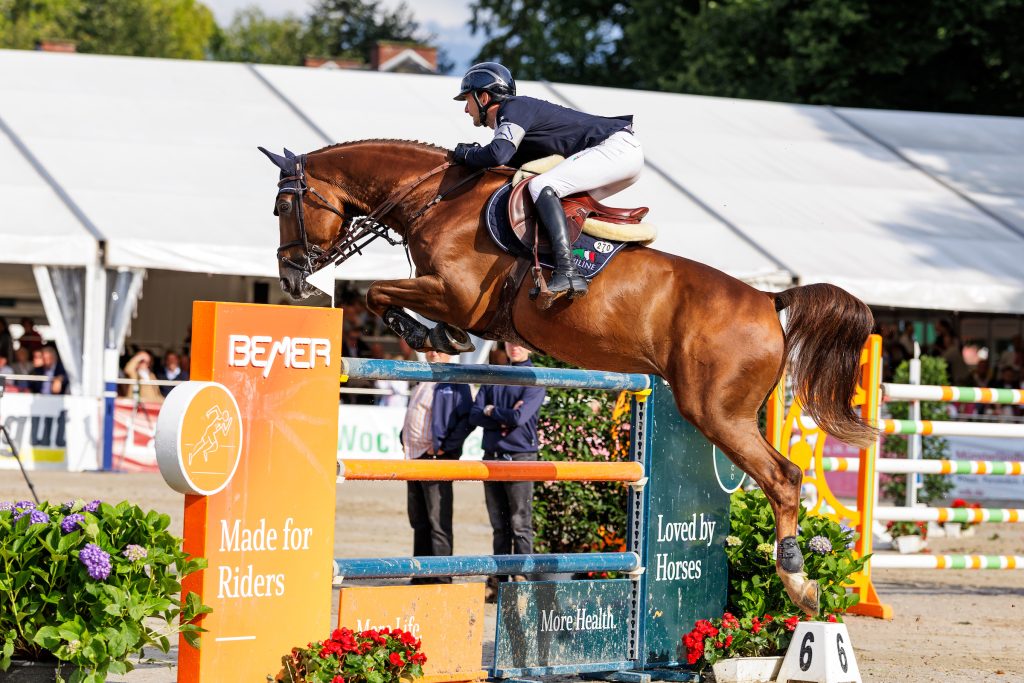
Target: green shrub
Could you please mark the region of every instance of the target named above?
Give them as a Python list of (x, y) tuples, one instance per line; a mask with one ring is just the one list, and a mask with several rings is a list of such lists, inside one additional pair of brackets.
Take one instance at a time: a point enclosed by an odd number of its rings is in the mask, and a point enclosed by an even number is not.
[[(167, 531), (171, 518), (153, 511), (146, 512), (126, 501), (113, 506), (96, 500), (89, 503), (78, 500), (63, 505), (28, 501), (0, 502), (0, 672), (9, 668), (12, 657), (31, 660), (59, 660), (75, 666), (70, 683), (99, 683), (109, 674), (122, 674), (134, 668), (128, 657), (151, 645), (167, 653), (170, 646), (169, 636), (181, 630), (190, 643), (197, 644), (200, 627), (186, 623), (211, 610), (200, 602), (196, 593), (190, 593), (183, 604), (179, 598), (181, 578), (206, 566), (206, 559), (190, 559), (181, 549), (181, 541)], [(160, 622), (161, 630), (154, 628), (153, 616)]]
[[(952, 490), (954, 485), (950, 477), (941, 475), (924, 475), (923, 486), (918, 492), (917, 501), (924, 503), (943, 500)], [(947, 363), (941, 357), (921, 356), (921, 383), (925, 385), (948, 385)], [(906, 474), (892, 475), (881, 475), (880, 489), (883, 495), (898, 505), (904, 505), (906, 498)], [(944, 459), (948, 457), (948, 440), (942, 437), (924, 436), (922, 440), (922, 459)], [(887, 456), (908, 457), (909, 437), (898, 435), (887, 435), (882, 442), (882, 450)], [(948, 420), (948, 403), (936, 402), (921, 402), (921, 420)], [(885, 404), (892, 419), (909, 419), (911, 403), (907, 402), (893, 402)], [(903, 384), (909, 383), (909, 362), (903, 361), (895, 370), (893, 382)]]
[[(729, 591), (726, 610), (742, 618), (768, 614), (785, 617), (800, 614), (799, 610), (788, 597), (776, 572), (773, 554), (775, 539), (775, 522), (769, 502), (761, 490), (733, 493), (730, 510), (731, 531), (725, 542), (729, 565)], [(846, 590), (852, 583), (851, 575), (864, 567), (864, 559), (854, 559), (852, 548), (857, 533), (823, 516), (810, 516), (801, 505), (799, 516), (799, 542), (808, 576), (818, 581), (821, 589), (821, 613), (826, 615), (844, 612), (859, 600), (858, 596)]]
[[(612, 552), (625, 550), (627, 487), (619, 482), (542, 482), (535, 486), (533, 504), (533, 520), (535, 532), (535, 551), (541, 553), (560, 553), (598, 551)], [(618, 393), (589, 390), (549, 390), (539, 416), (540, 459), (550, 461), (621, 461), (629, 459), (629, 409), (615, 415)], [(572, 367), (546, 357), (535, 357), (534, 364), (545, 367)]]

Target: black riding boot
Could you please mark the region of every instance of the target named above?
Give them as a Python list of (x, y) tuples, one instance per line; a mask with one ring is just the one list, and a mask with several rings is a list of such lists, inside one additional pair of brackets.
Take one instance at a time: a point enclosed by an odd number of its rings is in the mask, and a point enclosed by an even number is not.
[(549, 187), (545, 187), (535, 201), (535, 206), (541, 222), (547, 230), (556, 264), (548, 288), (552, 295), (549, 304), (564, 294), (569, 294), (571, 298), (583, 297), (587, 292), (588, 286), (584, 277), (577, 271), (573, 262), (566, 218), (560, 200), (555, 192)]

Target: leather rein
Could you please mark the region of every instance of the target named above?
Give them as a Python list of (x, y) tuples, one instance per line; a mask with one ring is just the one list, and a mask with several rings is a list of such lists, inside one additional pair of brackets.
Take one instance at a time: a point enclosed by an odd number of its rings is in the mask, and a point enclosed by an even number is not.
[[(307, 276), (330, 264), (339, 264), (362, 252), (362, 248), (381, 237), (391, 245), (407, 247), (407, 239), (399, 233), (399, 239), (391, 238), (389, 231), (396, 231), (380, 221), (406, 198), (410, 193), (427, 180), (453, 166), (453, 162), (446, 162), (419, 176), (390, 194), (386, 200), (365, 216), (351, 214), (335, 206), (314, 188), (307, 184), (305, 171), (307, 154), (296, 156), (296, 170), (294, 175), (282, 177), (278, 182), (279, 194), (295, 194), (297, 203), (296, 216), (299, 232), (299, 239), (280, 244), (276, 254), (281, 263), (302, 272)], [(309, 241), (304, 219), (303, 199), (306, 191), (316, 197), (325, 207), (342, 219), (337, 235), (326, 249)], [(480, 169), (447, 190), (439, 193), (411, 216), (410, 222), (415, 221), (446, 196), (483, 173), (487, 169)], [(284, 251), (297, 246), (302, 246), (305, 263), (299, 263), (286, 255)], [(274, 214), (279, 215), (275, 204)]]

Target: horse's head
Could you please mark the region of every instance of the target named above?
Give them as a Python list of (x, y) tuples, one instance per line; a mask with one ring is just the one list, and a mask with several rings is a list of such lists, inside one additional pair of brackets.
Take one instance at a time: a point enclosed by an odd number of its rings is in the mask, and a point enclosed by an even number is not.
[(349, 229), (353, 218), (366, 213), (354, 205), (341, 189), (315, 177), (309, 172), (307, 155), (296, 155), (286, 149), (282, 157), (259, 146), (259, 148), (280, 171), (274, 215), (279, 217), (280, 243), (277, 252), (282, 290), (294, 299), (303, 299), (318, 291), (305, 279), (331, 260), (331, 250), (344, 236)]

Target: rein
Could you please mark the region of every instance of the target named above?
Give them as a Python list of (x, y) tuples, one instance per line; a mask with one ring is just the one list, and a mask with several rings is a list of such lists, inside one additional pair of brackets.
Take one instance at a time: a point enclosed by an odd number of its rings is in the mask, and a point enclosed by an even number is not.
[[(307, 276), (329, 264), (340, 264), (355, 255), (362, 253), (362, 249), (377, 239), (382, 238), (391, 245), (407, 247), (407, 238), (394, 239), (388, 233), (394, 229), (382, 223), (381, 219), (399, 205), (405, 198), (425, 181), (451, 167), (454, 163), (446, 162), (419, 176), (390, 194), (386, 200), (365, 216), (354, 216), (338, 209), (306, 182), (305, 168), (307, 155), (300, 155), (296, 160), (296, 175), (284, 177), (278, 182), (279, 194), (287, 193), (296, 194), (298, 206), (296, 213), (300, 238), (280, 245), (278, 249), (279, 262), (301, 271)], [(314, 195), (331, 211), (343, 219), (335, 240), (325, 249), (309, 242), (304, 220), (303, 195), (307, 191)], [(451, 193), (482, 174), (487, 169), (481, 169), (463, 179), (447, 190), (439, 193), (412, 215), (410, 222), (416, 220)], [(303, 246), (306, 264), (300, 264), (285, 255), (283, 251), (296, 246)], [(350, 229), (346, 231), (346, 223)]]

